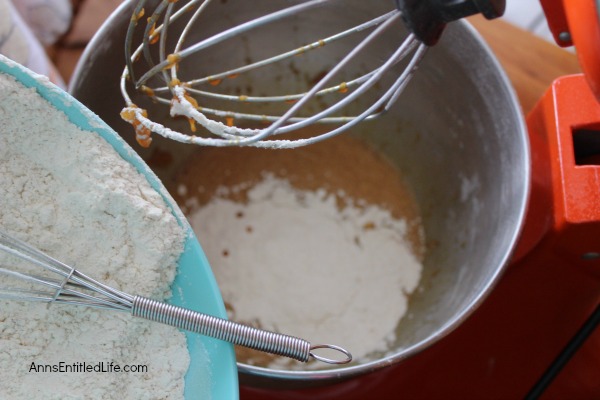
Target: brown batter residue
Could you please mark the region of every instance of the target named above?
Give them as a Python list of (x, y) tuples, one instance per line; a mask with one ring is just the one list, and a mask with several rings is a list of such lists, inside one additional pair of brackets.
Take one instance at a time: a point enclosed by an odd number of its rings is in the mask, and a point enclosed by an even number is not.
[[(410, 242), (418, 259), (423, 260), (424, 247), (420, 217), (416, 201), (399, 171), (389, 162), (358, 139), (347, 136), (342, 136), (309, 146), (291, 150), (273, 150), (249, 148), (197, 148), (171, 180), (164, 183), (184, 212), (189, 213), (209, 202), (219, 187), (239, 188), (228, 195), (231, 200), (244, 202), (249, 188), (261, 180), (265, 172), (286, 179), (296, 188), (302, 190), (325, 189), (328, 193), (335, 194), (340, 208), (349, 199), (358, 204), (376, 205), (389, 211), (396, 218), (405, 219), (408, 227), (406, 239)], [(240, 361), (264, 366), (271, 360), (271, 356), (238, 347), (236, 351)], [(367, 223), (363, 229), (377, 229)], [(183, 185), (186, 190), (178, 190)], [(249, 233), (253, 227), (247, 226)], [(228, 309), (235, 305), (227, 304)]]
[[(416, 253), (421, 259), (423, 243), (420, 234), (420, 221), (419, 212), (415, 199), (399, 171), (380, 155), (365, 145), (362, 141), (346, 136), (342, 136), (312, 145), (291, 150), (276, 150), (234, 147), (230, 148), (199, 148), (188, 160), (171, 181), (165, 183), (179, 205), (186, 211), (185, 204), (192, 198), (196, 198), (198, 207), (207, 204), (220, 186), (231, 187), (247, 184), (247, 188), (260, 181), (264, 173), (270, 173), (278, 177), (287, 179), (295, 187), (301, 190), (316, 190), (322, 188), (333, 194), (343, 192), (343, 196), (338, 196), (339, 205), (343, 207), (345, 198), (363, 201), (367, 204), (377, 205), (390, 211), (395, 218), (404, 218), (409, 224), (408, 240), (412, 243)], [(244, 202), (247, 189), (231, 195), (232, 199)], [(185, 194), (179, 194), (177, 189), (180, 184), (186, 187)]]

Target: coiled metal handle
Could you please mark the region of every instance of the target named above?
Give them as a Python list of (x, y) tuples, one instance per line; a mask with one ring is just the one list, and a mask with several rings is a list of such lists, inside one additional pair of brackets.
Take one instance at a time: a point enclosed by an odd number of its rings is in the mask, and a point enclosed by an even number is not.
[[(303, 362), (307, 362), (311, 356), (320, 361), (331, 364), (345, 364), (352, 360), (351, 354), (344, 349), (333, 345), (312, 345), (307, 341), (296, 337), (259, 329), (234, 322), (154, 300), (140, 296), (135, 296), (133, 302), (132, 315), (138, 317), (172, 326), (184, 330), (200, 334), (257, 350), (291, 358)], [(313, 350), (323, 348), (331, 349), (341, 352), (345, 358), (341, 360), (327, 358), (313, 354)]]

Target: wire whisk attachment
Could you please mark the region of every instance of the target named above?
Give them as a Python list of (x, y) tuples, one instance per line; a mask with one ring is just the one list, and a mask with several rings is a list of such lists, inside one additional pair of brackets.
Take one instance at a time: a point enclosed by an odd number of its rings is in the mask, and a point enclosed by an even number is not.
[[(137, 295), (131, 295), (108, 286), (55, 259), (26, 243), (11, 236), (0, 230), (0, 251), (15, 257), (0, 257), (0, 299), (52, 303), (59, 303), (128, 312), (133, 316), (153, 321), (257, 350), (306, 362), (312, 358), (328, 364), (347, 364), (353, 359), (347, 350), (335, 345), (312, 345), (308, 341), (295, 337), (259, 329)], [(344, 358), (336, 359), (319, 356), (316, 351), (323, 348), (338, 351)]]
[[(428, 47), (437, 43), (447, 23), (479, 12), (489, 19), (501, 16), (505, 8), (505, 0), (389, 0), (390, 10), (378, 16), (367, 15), (334, 32), (324, 30), (311, 37), (311, 24), (303, 25), (319, 12), (330, 14), (335, 26), (347, 16), (342, 8), (352, 7), (352, 3), (332, 0), (296, 1), (284, 8), (266, 11), (262, 14), (248, 19), (237, 19), (235, 4), (220, 5), (223, 10), (202, 20), (208, 9), (220, 3), (213, 0), (138, 0), (132, 13), (125, 41), (125, 67), (120, 80), (121, 92), (126, 104), (121, 114), (122, 118), (134, 126), (137, 140), (142, 146), (149, 146), (154, 133), (179, 142), (211, 146), (248, 146), (272, 148), (292, 148), (311, 144), (345, 132), (363, 121), (377, 118), (387, 112), (399, 98), (424, 56)], [(132, 101), (130, 90), (147, 95), (155, 102), (169, 107), (170, 117), (182, 117), (189, 120), (191, 133), (168, 128)], [(308, 69), (305, 55), (319, 50), (322, 58), (334, 64), (321, 76), (298, 89), (299, 76)], [(253, 82), (259, 74), (270, 76), (271, 80), (259, 80), (257, 94), (252, 94), (246, 89), (231, 93), (215, 91), (218, 84), (241, 74)], [(225, 66), (232, 53), (239, 53), (258, 36), (265, 42), (252, 49), (261, 53), (256, 62), (252, 54), (235, 66)], [(196, 39), (196, 34), (205, 29), (211, 18), (221, 21), (236, 20), (214, 35), (208, 27), (208, 37)], [(264, 70), (269, 66), (283, 73), (286, 83), (277, 94), (261, 94), (275, 85), (275, 74)], [(239, 40), (229, 54), (206, 57), (206, 52), (229, 44), (233, 38)], [(326, 126), (307, 137), (290, 135), (313, 125)], [(387, 52), (375, 55), (368, 51), (383, 41)], [(300, 66), (286, 72), (285, 66), (298, 56)], [(339, 55), (331, 51), (333, 43), (346, 46)], [(368, 67), (356, 67), (366, 59), (376, 59)], [(291, 44), (296, 36), (302, 36), (303, 45)], [(301, 31), (299, 35), (294, 34), (294, 23), (303, 22), (296, 30)], [(216, 72), (199, 73), (214, 65)], [(269, 29), (269, 35), (256, 35), (262, 29)], [(135, 44), (140, 25), (144, 32)], [(179, 69), (188, 63), (187, 74)], [(272, 54), (263, 54), (263, 49), (272, 49)], [(196, 134), (198, 124), (205, 133)]]
[[(361, 121), (376, 118), (385, 113), (396, 101), (414, 73), (427, 48), (415, 35), (410, 34), (377, 66), (346, 81), (334, 81), (359, 54), (387, 30), (401, 27), (401, 12), (390, 3), (390, 11), (342, 31), (320, 38), (271, 56), (203, 76), (180, 77), (179, 69), (191, 56), (245, 34), (251, 35), (254, 30), (318, 8), (331, 0), (312, 0), (299, 3), (242, 23), (186, 47), (185, 43), (192, 30), (202, 29), (199, 19), (213, 0), (162, 1), (148, 14), (141, 43), (134, 47), (135, 30), (144, 19), (146, 0), (139, 0), (133, 12), (126, 38), (126, 66), (121, 77), (121, 91), (126, 104), (120, 116), (134, 126), (137, 140), (142, 146), (150, 146), (152, 132), (183, 143), (213, 146), (248, 146), (274, 148), (291, 148), (311, 144), (347, 131)], [(264, 68), (319, 49), (327, 49), (332, 43), (370, 32), (362, 39), (320, 79), (310, 87), (296, 93), (283, 93), (275, 95), (252, 95), (248, 93), (216, 93), (216, 84), (225, 79), (252, 72), (259, 73)], [(133, 102), (130, 95), (131, 85), (136, 90), (149, 96), (156, 102), (168, 106), (172, 117), (182, 117), (189, 120), (192, 134), (173, 130), (155, 120)], [(384, 76), (405, 59), (409, 60), (400, 72), (391, 72), (395, 75), (390, 86), (362, 111), (355, 114), (344, 114), (346, 107), (372, 89)], [(332, 127), (315, 136), (293, 139), (279, 139), (280, 135), (293, 133), (314, 124), (324, 124)], [(277, 114), (265, 114), (253, 111), (253, 104), (279, 104)], [(328, 105), (316, 112), (304, 111), (310, 100), (327, 97)], [(273, 31), (272, 40), (287, 42), (287, 32)], [(187, 17), (182, 30), (172, 32), (172, 26)], [(173, 46), (168, 46), (167, 35), (179, 35)], [(202, 135), (194, 133), (198, 124), (208, 134)], [(158, 60), (151, 50), (151, 46), (158, 46)], [(136, 69), (143, 61), (145, 65), (140, 74)], [(236, 111), (239, 107), (249, 106), (249, 111)], [(219, 108), (209, 106), (213, 101), (219, 104)], [(262, 127), (245, 127), (254, 124)], [(264, 43), (268, 48), (273, 43)], [(285, 79), (298, 80), (291, 76)]]

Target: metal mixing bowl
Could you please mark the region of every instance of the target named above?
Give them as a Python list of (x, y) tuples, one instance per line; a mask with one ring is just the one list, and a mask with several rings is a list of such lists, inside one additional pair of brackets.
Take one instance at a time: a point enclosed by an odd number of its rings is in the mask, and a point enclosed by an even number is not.
[[(509, 258), (522, 224), (529, 186), (529, 154), (525, 127), (517, 100), (506, 77), (493, 56), (474, 30), (465, 22), (448, 25), (440, 43), (431, 49), (400, 100), (389, 113), (352, 133), (380, 151), (398, 167), (407, 178), (421, 209), (427, 243), (421, 287), (411, 298), (409, 308), (412, 318), (401, 320), (396, 348), (392, 354), (368, 363), (321, 371), (279, 371), (237, 363), (243, 382), (260, 383), (282, 381), (286, 384), (311, 385), (343, 379), (379, 369), (414, 355), (444, 337), (469, 316), (492, 290)], [(117, 84), (124, 64), (123, 51), (124, 36), (131, 13), (131, 3), (124, 3), (107, 21), (93, 39), (79, 63), (70, 86), (71, 93), (130, 141), (133, 137), (131, 126), (120, 120), (119, 113), (123, 105)], [(308, 42), (306, 36), (322, 30), (340, 30), (338, 25), (361, 21), (365, 14), (381, 14), (391, 8), (392, 1), (368, 2), (349, 0), (344, 3), (342, 19), (339, 5), (325, 6), (308, 19), (298, 21), (285, 32), (293, 43)], [(271, 0), (252, 1), (230, 0), (215, 4), (201, 28), (207, 32), (218, 32), (235, 22), (262, 13), (277, 3)], [(263, 32), (248, 38), (245, 52), (232, 52), (222, 46), (203, 56), (198, 68), (222, 59), (243, 65), (246, 57), (258, 57), (272, 40), (272, 32)], [(309, 76), (330, 68), (331, 58), (347, 50), (342, 46), (295, 63)], [(378, 58), (382, 46), (401, 39), (400, 30), (362, 55), (359, 64)], [(190, 146), (157, 139), (152, 146), (162, 146), (181, 156), (196, 150)], [(276, 84), (270, 75), (251, 82), (256, 87), (268, 87)], [(150, 151), (134, 146), (144, 158), (150, 156)], [(170, 171), (156, 171), (159, 176)]]

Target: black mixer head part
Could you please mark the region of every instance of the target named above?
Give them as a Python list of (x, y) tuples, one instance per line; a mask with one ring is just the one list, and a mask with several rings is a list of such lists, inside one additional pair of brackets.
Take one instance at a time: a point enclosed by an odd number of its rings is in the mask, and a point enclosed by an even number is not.
[(480, 13), (488, 19), (493, 19), (502, 16), (505, 10), (505, 0), (395, 0), (398, 9), (402, 12), (402, 16), (409, 30), (416, 35), (418, 39), (429, 46), (435, 45), (438, 41), (447, 23), (466, 17)]

